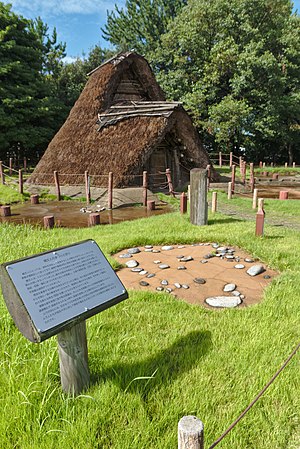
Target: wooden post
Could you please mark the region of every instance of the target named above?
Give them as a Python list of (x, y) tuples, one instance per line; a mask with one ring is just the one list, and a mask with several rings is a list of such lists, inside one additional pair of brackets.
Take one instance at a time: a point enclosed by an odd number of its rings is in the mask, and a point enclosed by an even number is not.
[(279, 199), (282, 200), (287, 200), (288, 198), (288, 191), (280, 191), (279, 194)]
[(296, 163), (294, 161), (293, 163), (293, 169), (297, 168), (296, 167)]
[(187, 193), (188, 200), (190, 203), (190, 183), (188, 186)]
[(168, 167), (166, 170), (166, 175), (169, 188), (169, 193), (174, 197), (175, 197), (172, 181), (171, 175), (171, 171)]
[(1, 184), (4, 185), (5, 185), (5, 176), (4, 172), (3, 165), (2, 161), (0, 161), (0, 172)]
[(143, 206), (146, 207), (147, 205), (147, 196), (148, 182), (147, 171), (143, 171)]
[(277, 173), (273, 173), (272, 178), (274, 180), (278, 180), (279, 178), (279, 174)]
[(60, 187), (59, 180), (58, 172), (56, 171), (54, 171), (54, 179), (56, 190), (57, 200), (60, 201), (61, 199)]
[(215, 213), (217, 210), (217, 192), (212, 192), (212, 213)]
[(187, 213), (187, 194), (186, 196), (185, 192), (182, 192), (181, 196), (180, 197), (180, 210), (181, 214)]
[(190, 219), (192, 224), (199, 225), (207, 225), (208, 212), (207, 193), (207, 170), (198, 168), (190, 170), (191, 201), (190, 202)]
[(259, 168), (262, 168), (263, 166), (263, 162), (261, 160), (259, 163)]
[(254, 164), (252, 163), (250, 163), (250, 191), (253, 192), (255, 183), (254, 174)]
[(256, 214), (256, 228), (255, 235), (258, 236), (263, 236), (264, 232), (264, 225), (265, 213), (263, 208), (264, 204), (264, 199), (262, 198), (259, 199), (258, 210)]
[(209, 190), (210, 184), (211, 168), (211, 166), (209, 163), (206, 168), (207, 172), (207, 187)]
[(264, 161), (263, 163), (263, 168), (265, 168), (266, 167), (266, 163)]
[(155, 210), (155, 202), (154, 200), (150, 200), (148, 201), (147, 202), (147, 210), (151, 211)]
[(244, 186), (246, 182), (246, 161), (243, 161), (242, 166), (242, 182)]
[(286, 161), (285, 166), (285, 168), (288, 168), (288, 163)]
[(12, 175), (13, 163), (13, 159), (11, 156), (9, 159), (9, 173), (10, 177)]
[(222, 152), (219, 152), (219, 167), (222, 167)]
[(111, 172), (109, 172), (108, 183), (108, 209), (112, 209), (113, 205), (113, 173)]
[(93, 226), (100, 225), (100, 214), (98, 213), (91, 213), (89, 216), (89, 226)]
[(258, 189), (254, 189), (253, 191), (253, 195), (252, 208), (255, 209), (257, 208), (258, 191)]
[(33, 194), (35, 195), (31, 195), (30, 200), (31, 198), (31, 204), (35, 205), (38, 204), (39, 204), (39, 195), (37, 194)]
[(23, 162), (23, 168), (24, 172), (27, 172), (27, 161), (26, 157), (24, 157)]
[(204, 426), (201, 420), (194, 416), (185, 416), (178, 422), (178, 449), (204, 449)]
[(233, 163), (233, 154), (234, 153), (230, 152), (230, 158), (229, 162), (230, 168), (232, 167)]
[(4, 205), (0, 207), (1, 216), (5, 217), (10, 216), (11, 216), (11, 210), (9, 205)]
[(50, 216), (44, 216), (43, 220), (44, 224), (44, 228), (47, 229), (52, 229), (54, 227), (55, 221), (54, 216), (52, 215), (48, 215)]
[(228, 182), (228, 199), (232, 199), (232, 182)]
[(21, 168), (19, 171), (19, 193), (22, 194), (23, 194), (23, 173)]
[(239, 164), (241, 175), (243, 171), (243, 159), (241, 155), (239, 158)]
[(57, 338), (58, 343), (61, 383), (63, 390), (67, 393), (73, 395), (78, 395), (89, 386), (90, 378), (88, 363), (88, 354), (86, 334), (86, 322), (83, 321), (58, 334)]
[(90, 179), (87, 169), (84, 173), (85, 180), (85, 184), (86, 200), (87, 205), (90, 204), (91, 200), (90, 185)]
[(232, 191), (234, 194), (235, 186), (235, 182), (236, 166), (234, 165), (232, 165), (232, 172), (231, 177), (232, 187)]

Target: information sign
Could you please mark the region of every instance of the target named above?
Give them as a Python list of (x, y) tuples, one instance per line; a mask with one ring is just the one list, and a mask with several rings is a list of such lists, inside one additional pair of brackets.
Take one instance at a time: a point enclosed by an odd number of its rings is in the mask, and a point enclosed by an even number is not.
[[(72, 323), (81, 321), (127, 298), (128, 294), (126, 290), (99, 247), (93, 239), (82, 242), (15, 261), (3, 264), (2, 268), (1, 281), (4, 298), (17, 326), (24, 335), (32, 341), (41, 341), (60, 332)], [(23, 325), (27, 315), (29, 322), (27, 327)], [(13, 286), (14, 294), (12, 293), (11, 282)]]

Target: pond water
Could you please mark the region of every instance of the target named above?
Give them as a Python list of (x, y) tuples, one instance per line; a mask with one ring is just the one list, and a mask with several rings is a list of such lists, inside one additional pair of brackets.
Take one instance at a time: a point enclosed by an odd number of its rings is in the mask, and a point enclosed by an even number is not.
[[(0, 217), (0, 222), (8, 222), (18, 224), (31, 224), (43, 226), (43, 217), (49, 215), (54, 215), (56, 226), (74, 228), (88, 227), (89, 213), (80, 212), (80, 209), (85, 207), (85, 203), (70, 201), (59, 201), (41, 202), (35, 206), (30, 203), (26, 203), (21, 205), (11, 205), (11, 217)], [(130, 220), (168, 213), (174, 211), (169, 205), (161, 204), (157, 204), (155, 211), (148, 211), (146, 207), (141, 206), (129, 207), (122, 207), (111, 210), (105, 210), (100, 213), (101, 224), (115, 224), (123, 221)]]

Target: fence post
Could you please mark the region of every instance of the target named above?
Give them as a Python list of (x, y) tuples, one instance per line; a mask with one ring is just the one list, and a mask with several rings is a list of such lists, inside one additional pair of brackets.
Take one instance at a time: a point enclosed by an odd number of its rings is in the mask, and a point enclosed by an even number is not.
[(109, 172), (108, 183), (108, 209), (112, 209), (113, 205), (113, 172)]
[(242, 173), (242, 182), (244, 186), (246, 182), (246, 167), (247, 169), (246, 161), (243, 161), (242, 168), (243, 168)]
[(255, 209), (257, 208), (257, 203), (258, 193), (258, 189), (254, 189), (253, 191), (253, 195), (252, 208)]
[(201, 420), (194, 416), (185, 416), (181, 418), (178, 424), (178, 449), (204, 449), (204, 426)]
[(85, 179), (85, 183), (86, 199), (87, 204), (90, 204), (91, 200), (90, 185), (90, 179), (87, 169), (84, 174)]
[(211, 170), (211, 166), (209, 163), (206, 168), (207, 172), (207, 187), (209, 190), (210, 184)]
[(235, 182), (236, 166), (234, 165), (232, 165), (232, 173), (231, 177), (232, 187), (232, 191), (234, 194), (235, 186)]
[(252, 163), (250, 163), (250, 191), (253, 192), (254, 188), (255, 181), (254, 176), (254, 164)]
[(296, 167), (296, 163), (294, 161), (293, 163), (293, 169), (297, 168)]
[(57, 200), (60, 201), (61, 199), (60, 187), (59, 180), (58, 172), (56, 171), (54, 171), (54, 177), (56, 192), (57, 196)]
[(171, 175), (171, 171), (168, 167), (166, 170), (166, 175), (169, 188), (169, 193), (172, 194), (173, 197), (175, 197), (172, 181)]
[(148, 182), (147, 171), (143, 171), (143, 206), (146, 207), (147, 205), (147, 194)]
[(265, 213), (263, 208), (264, 206), (264, 199), (262, 198), (260, 198), (258, 202), (258, 210), (256, 214), (256, 228), (255, 235), (258, 236), (263, 236), (264, 232), (264, 225)]
[(181, 196), (180, 197), (180, 210), (181, 214), (187, 213), (187, 194), (186, 196), (185, 192), (182, 192)]
[(217, 192), (212, 192), (212, 213), (215, 213), (217, 210)]
[(288, 163), (286, 161), (285, 166), (285, 168), (288, 168)]
[(13, 159), (11, 156), (9, 159), (9, 175), (12, 176), (13, 163)]
[(207, 197), (207, 170), (203, 169), (195, 168), (190, 171), (191, 200), (190, 203), (190, 219), (192, 224), (201, 225), (207, 225), (208, 208)]
[(27, 172), (27, 161), (26, 157), (24, 157), (23, 162), (23, 166), (24, 172)]
[(233, 163), (233, 154), (234, 153), (230, 152), (230, 158), (229, 162), (230, 168), (232, 167)]
[(22, 194), (23, 194), (23, 173), (21, 168), (19, 171), (19, 193)]
[(227, 194), (228, 199), (232, 199), (232, 182), (228, 182), (228, 196)]
[(219, 167), (222, 167), (222, 152), (219, 152)]
[(0, 163), (0, 170), (1, 184), (4, 185), (5, 185), (5, 176), (3, 168), (3, 164), (1, 160)]

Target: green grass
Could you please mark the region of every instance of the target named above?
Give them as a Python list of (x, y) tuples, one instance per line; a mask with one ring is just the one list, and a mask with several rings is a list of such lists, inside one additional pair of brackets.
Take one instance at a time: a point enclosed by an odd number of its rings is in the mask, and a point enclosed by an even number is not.
[[(27, 226), (11, 226), (6, 224), (0, 225), (0, 263), (93, 237), (112, 262), (111, 254), (123, 248), (139, 245), (214, 241), (240, 246), (282, 273), (265, 292), (261, 303), (251, 307), (237, 310), (213, 311), (184, 303), (164, 294), (130, 292), (130, 298), (88, 320), (89, 365), (92, 377), (91, 388), (78, 398), (68, 397), (61, 392), (56, 339), (52, 338), (38, 345), (28, 342), (16, 329), (2, 300), (0, 328), (1, 341), (0, 378), (0, 398), (2, 409), (0, 423), (1, 447), (24, 449), (50, 448), (103, 449), (169, 449), (177, 447), (177, 422), (183, 415), (192, 414), (197, 416), (205, 423), (205, 440), (208, 447), (242, 411), (270, 378), (299, 341), (300, 287), (299, 259), (300, 232), (267, 226), (264, 238), (254, 238), (254, 223), (236, 220), (218, 213), (210, 217), (209, 226), (196, 227), (190, 224), (188, 217), (175, 213), (107, 226), (74, 230), (59, 228), (48, 231)], [(300, 398), (299, 353), (255, 406), (219, 446), (225, 449), (293, 449), (300, 434), (299, 416)]]
[(21, 202), (22, 202), (27, 198), (30, 196), (27, 194), (23, 195), (18, 192), (17, 190), (12, 188), (5, 185), (0, 184), (0, 204), (4, 205), (8, 205), (12, 203)]

